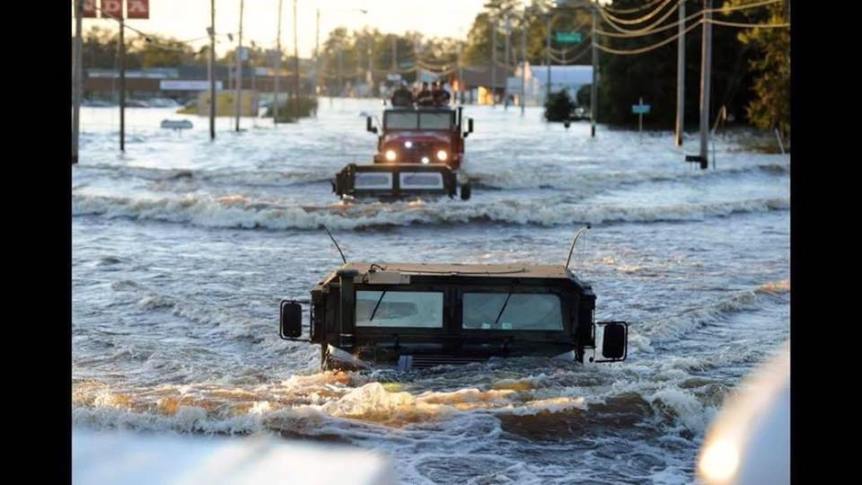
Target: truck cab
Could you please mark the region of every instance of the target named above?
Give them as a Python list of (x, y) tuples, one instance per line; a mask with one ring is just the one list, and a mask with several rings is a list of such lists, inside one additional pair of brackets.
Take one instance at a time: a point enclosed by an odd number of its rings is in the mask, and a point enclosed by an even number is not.
[[(627, 322), (594, 322), (595, 295), (590, 287), (562, 265), (488, 264), (347, 263), (326, 276), (311, 291), (309, 342), (321, 345), (321, 368), (326, 369), (357, 369), (394, 366), (400, 370), (483, 361), (496, 357), (543, 356), (579, 362), (611, 362), (625, 360), (627, 351)], [(302, 339), (301, 306), (296, 301), (282, 300), (280, 316), (280, 337), (289, 340)]]
[[(423, 164), (443, 164), (454, 170), (458, 170), (461, 166), (464, 156), (464, 140), (472, 130), (472, 119), (468, 120), (468, 129), (462, 132), (462, 109), (453, 110), (448, 108), (406, 108), (387, 109), (383, 112), (382, 127), (379, 135), (377, 152), (374, 156), (374, 163)], [(367, 130), (377, 134), (377, 129), (373, 125), (371, 116), (367, 120)]]
[(416, 195), (446, 195), (453, 197), (459, 194), (462, 200), (468, 200), (471, 195), (471, 186), (467, 177), (463, 173), (465, 140), (473, 130), (473, 118), (464, 119), (461, 106), (455, 110), (445, 107), (410, 107), (384, 109), (380, 128), (374, 126), (373, 117), (366, 117), (366, 130), (379, 136), (372, 164), (366, 165), (349, 164), (333, 179), (333, 191), (341, 197), (399, 198)]

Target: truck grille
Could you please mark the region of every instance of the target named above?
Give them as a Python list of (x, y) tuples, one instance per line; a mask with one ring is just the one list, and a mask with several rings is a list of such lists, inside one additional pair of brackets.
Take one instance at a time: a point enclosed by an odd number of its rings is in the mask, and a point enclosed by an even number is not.
[(444, 355), (403, 355), (399, 357), (398, 366), (399, 370), (420, 369), (433, 367), (443, 365), (462, 365), (475, 362), (483, 362), (488, 359), (484, 357), (467, 357)]

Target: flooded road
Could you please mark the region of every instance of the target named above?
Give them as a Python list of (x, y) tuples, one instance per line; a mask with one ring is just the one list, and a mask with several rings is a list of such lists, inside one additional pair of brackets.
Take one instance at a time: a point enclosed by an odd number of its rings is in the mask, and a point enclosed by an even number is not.
[[(321, 99), (318, 117), (275, 129), (267, 120), (244, 120), (245, 133), (226, 131), (232, 120), (218, 119), (218, 139), (210, 143), (206, 118), (177, 116), (171, 109), (129, 109), (127, 153), (119, 156), (115, 108), (82, 108), (81, 163), (73, 168), (73, 419), (76, 427), (228, 434), (262, 433), (350, 444), (390, 454), (404, 483), (690, 483), (704, 430), (730, 388), (789, 338), (789, 157), (748, 152), (735, 136), (718, 137), (715, 170), (694, 169), (674, 146), (671, 135), (599, 130), (590, 140), (588, 124), (576, 123), (568, 130), (541, 122), (541, 111), (466, 106), (477, 128), (467, 141), (467, 172), (474, 181), (472, 200), (412, 200), (395, 203), (341, 204), (332, 193), (329, 179), (348, 162), (368, 163), (377, 139), (366, 131), (362, 112), (380, 114), (380, 101)], [(563, 264), (574, 232), (586, 222), (594, 227), (579, 243), (572, 264), (579, 276), (592, 283), (597, 296), (596, 319), (630, 321), (629, 360), (613, 365), (583, 366), (530, 358), (395, 374), (390, 372), (320, 373), (318, 346), (278, 339), (278, 300), (291, 297), (307, 304), (312, 285), (342, 261), (320, 225), (329, 226), (351, 261)], [(180, 133), (158, 128), (162, 118), (192, 119), (195, 129)], [(695, 136), (685, 146), (695, 152)]]

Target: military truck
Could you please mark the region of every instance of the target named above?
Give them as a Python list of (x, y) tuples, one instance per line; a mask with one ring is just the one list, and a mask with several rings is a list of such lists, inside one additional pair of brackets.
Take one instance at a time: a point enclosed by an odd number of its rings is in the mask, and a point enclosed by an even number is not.
[[(458, 194), (464, 200), (471, 198), (471, 185), (462, 170), (465, 161), (464, 150), (464, 141), (473, 130), (473, 118), (467, 119), (465, 125), (462, 107), (453, 110), (447, 107), (409, 107), (384, 109), (381, 131), (378, 137), (377, 150), (373, 157), (373, 163), (365, 165), (349, 164), (336, 175), (332, 183), (333, 191), (342, 198), (365, 198), (370, 197), (384, 199), (421, 195), (446, 195), (452, 198)], [(374, 126), (372, 116), (366, 118), (366, 130), (378, 135), (378, 127)]]
[[(594, 322), (596, 297), (590, 285), (582, 281), (565, 265), (373, 263), (358, 262), (345, 264), (327, 275), (311, 290), (309, 342), (320, 344), (322, 369), (365, 369), (386, 366), (405, 370), (443, 365), (485, 361), (495, 357), (544, 356), (578, 362), (614, 362), (626, 359), (628, 324), (620, 321)], [(280, 337), (287, 340), (302, 340), (302, 307), (296, 300), (282, 300), (280, 306)]]

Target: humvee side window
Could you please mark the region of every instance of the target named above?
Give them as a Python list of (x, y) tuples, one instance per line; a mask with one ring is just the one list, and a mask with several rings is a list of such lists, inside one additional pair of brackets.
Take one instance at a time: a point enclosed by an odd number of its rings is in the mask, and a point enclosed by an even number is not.
[(356, 327), (401, 327), (424, 328), (442, 328), (443, 322), (443, 292), (385, 291), (361, 291), (356, 291)]
[(453, 114), (449, 112), (437, 113), (423, 113), (419, 112), (419, 128), (425, 130), (449, 130), (452, 126), (452, 120)]
[(415, 130), (418, 126), (418, 116), (416, 112), (398, 112), (395, 111), (391, 112), (386, 112), (384, 120), (386, 130), (396, 130), (400, 129)]
[(526, 330), (563, 330), (561, 303), (559, 297), (554, 294), (522, 293), (463, 293), (463, 329)]

